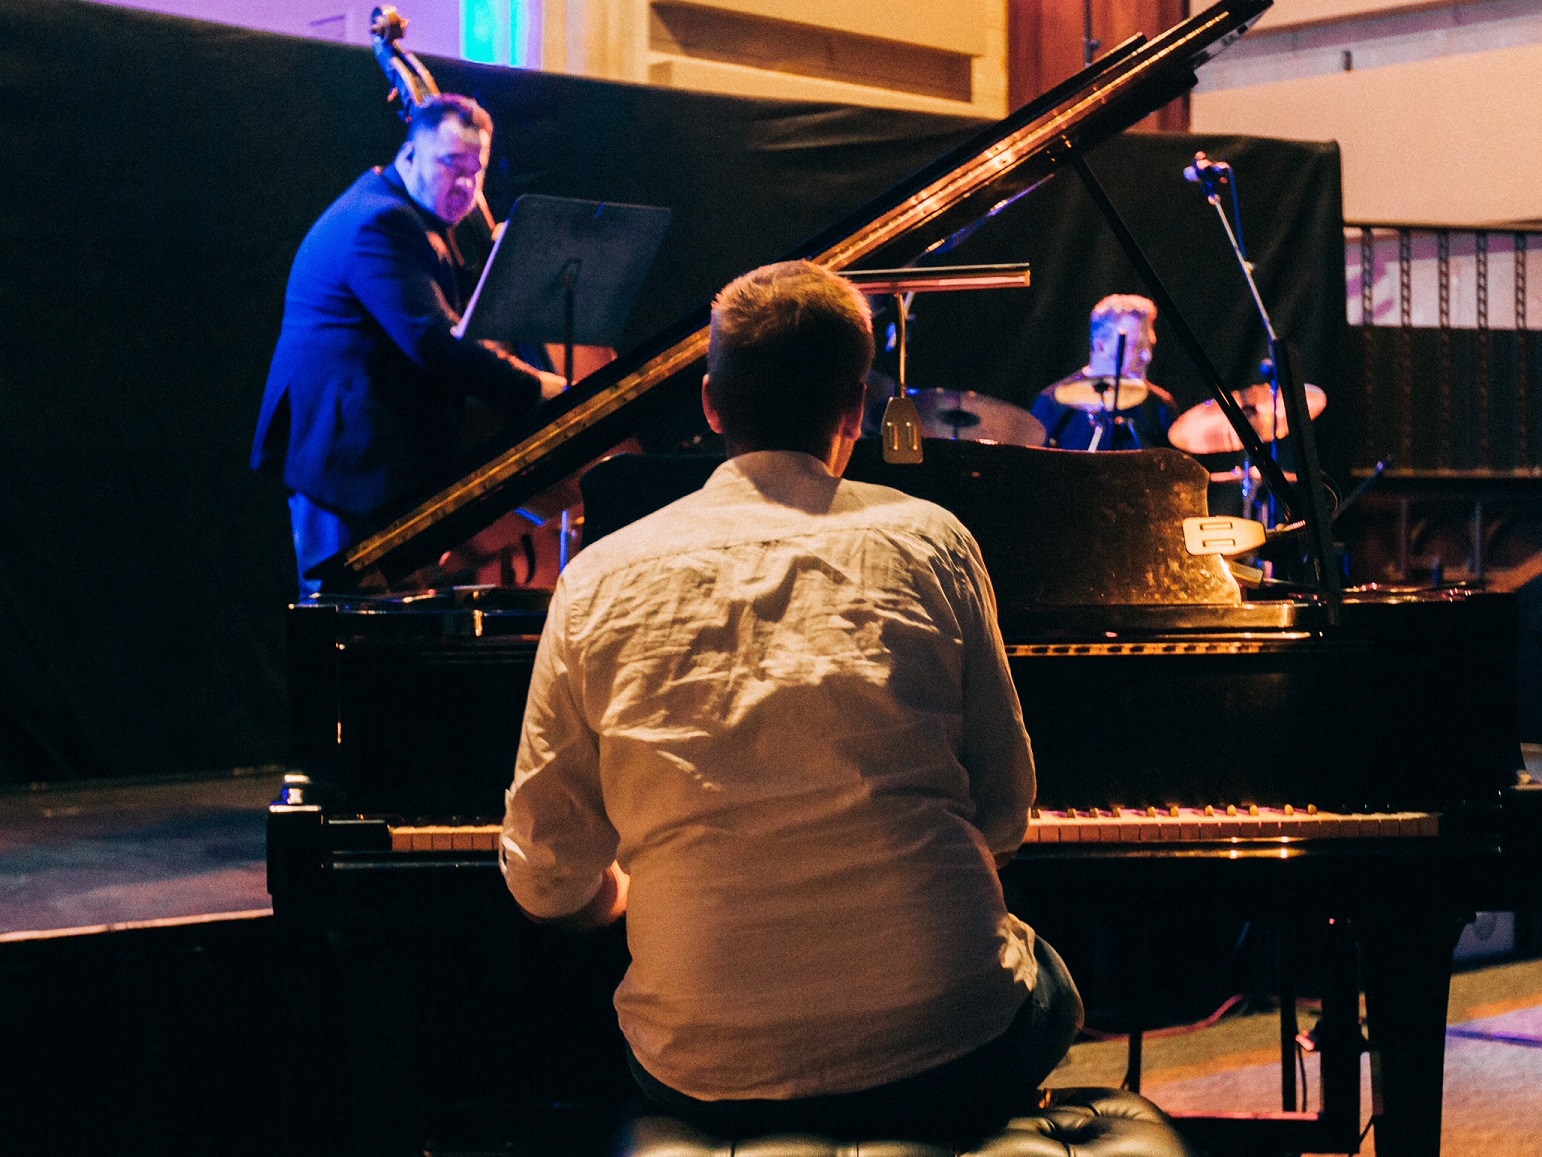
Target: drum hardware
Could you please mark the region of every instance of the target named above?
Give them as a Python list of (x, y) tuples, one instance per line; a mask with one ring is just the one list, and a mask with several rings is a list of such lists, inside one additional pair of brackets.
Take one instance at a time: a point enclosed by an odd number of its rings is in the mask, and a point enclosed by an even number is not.
[(1096, 451), (1101, 444), (1103, 437), (1107, 433), (1110, 450), (1114, 448), (1114, 434), (1117, 427), (1126, 428), (1135, 449), (1143, 448), (1135, 426), (1121, 416), (1121, 386), (1124, 369), (1127, 344), (1126, 334), (1121, 330), (1118, 335), (1115, 356), (1115, 367), (1112, 387), (1102, 409), (1097, 412), (1097, 426), (1088, 447), (1088, 451)]
[[(1243, 451), (1242, 441), (1213, 399), (1208, 399), (1181, 414), (1167, 433), (1173, 447), (1195, 455), (1233, 453)], [(1289, 425), (1278, 390), (1268, 382), (1230, 391), (1233, 397), (1262, 442), (1276, 455), (1279, 441), (1289, 434)], [(1272, 503), (1263, 484), (1262, 473), (1255, 464), (1244, 470), (1240, 465), (1231, 471), (1211, 473), (1212, 482), (1237, 482), (1242, 486), (1243, 515), (1261, 514), (1271, 522), (1275, 520)], [(1325, 410), (1327, 403), (1325, 392), (1315, 385), (1305, 384), (1308, 414), (1314, 420)], [(1293, 473), (1281, 471), (1288, 482), (1295, 483), (1298, 477)]]
[[(1210, 472), (1210, 481), (1214, 484), (1241, 483), (1244, 479), (1244, 469), (1240, 465), (1228, 470), (1214, 471)], [(1261, 485), (1262, 476), (1256, 467), (1249, 466), (1245, 475), (1253, 486)], [(1298, 479), (1298, 475), (1290, 471), (1284, 471), (1286, 479), (1294, 484)]]

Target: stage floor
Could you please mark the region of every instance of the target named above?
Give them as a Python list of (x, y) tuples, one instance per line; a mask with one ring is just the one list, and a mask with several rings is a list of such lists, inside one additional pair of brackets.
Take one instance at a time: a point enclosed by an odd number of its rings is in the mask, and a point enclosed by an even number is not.
[(282, 769), (269, 769), (124, 784), (102, 782), (0, 791), (0, 940), (260, 915), (271, 912), (265, 881), (265, 807), (282, 785)]
[[(53, 1099), (74, 1088), (82, 1056), (101, 1056), (94, 1094), (116, 1136), (160, 1137), (167, 1120), (186, 1123), (212, 1112), (210, 1127), (226, 1128), (221, 1105), (249, 1114), (277, 1097), (282, 1062), (276, 1038), (270, 920), (264, 873), (265, 807), (282, 786), (281, 770), (157, 781), (0, 791), (0, 943), (7, 944), (8, 989), (0, 1003), (0, 1023), (33, 1040), (33, 1079), (23, 1089), (41, 1136), (57, 1134), (71, 1113)], [(1446, 1069), (1444, 1154), (1522, 1157), (1542, 1149), (1542, 961), (1524, 961), (1461, 972), (1453, 979)], [(1267, 1110), (1278, 1105), (1277, 1024), (1271, 1015), (1229, 1018), (1196, 1033), (1148, 1039), (1144, 1088), (1156, 1102), (1172, 1110)], [(1047, 1084), (1118, 1084), (1124, 1069), (1122, 1041), (1079, 1043)], [(231, 1152), (267, 1153), (277, 1141), (271, 1124)], [(1314, 1109), (1318, 1075), (1313, 1057), (1307, 1066)], [(1302, 1024), (1311, 1024), (1313, 1007), (1303, 1003)], [(170, 1140), (158, 1152), (184, 1152)]]

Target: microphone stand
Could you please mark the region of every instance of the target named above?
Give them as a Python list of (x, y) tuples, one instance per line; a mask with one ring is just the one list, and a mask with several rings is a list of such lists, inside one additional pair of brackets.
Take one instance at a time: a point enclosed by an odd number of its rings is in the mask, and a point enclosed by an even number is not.
[[(1280, 411), (1279, 340), (1255, 280), (1251, 262), (1247, 259), (1241, 238), (1240, 214), (1235, 230), (1222, 204), (1220, 185), (1233, 182), (1233, 209), (1238, 212), (1234, 181), (1229, 168), (1211, 164), (1201, 165), (1203, 153), (1197, 155), (1194, 167), (1195, 181), (1201, 185), (1207, 200), (1215, 209), (1235, 258), (1241, 270), (1265, 331), (1268, 355), (1260, 367), (1269, 380), (1271, 404), (1270, 456), (1277, 464), (1279, 455), (1278, 416)], [(1250, 517), (1256, 497), (1251, 471), (1243, 469), (1242, 492), (1244, 516)], [(1266, 500), (1266, 516), (1270, 526), (1277, 524), (1278, 518), (1275, 495), (1269, 490)]]
[[(1297, 375), (1291, 351), (1279, 341), (1238, 237), (1220, 202), (1219, 186), (1232, 180), (1230, 167), (1208, 163), (1203, 153), (1198, 153), (1193, 167), (1194, 179), (1205, 191), (1207, 199), (1216, 209), (1264, 326), (1269, 352), (1266, 368), (1270, 386), (1272, 434), (1269, 450), (1276, 476), (1281, 473), (1278, 464), (1278, 418), (1281, 401), (1285, 404), (1288, 427), (1296, 450), (1298, 476), (1305, 485), (1305, 528), (1307, 532), (1309, 565), (1316, 573), (1316, 584), (1327, 603), (1330, 620), (1336, 624), (1343, 595), (1331, 533), (1331, 519), (1324, 499), (1319, 462), (1304, 390)], [(1268, 521), (1275, 524), (1275, 496), (1271, 487), (1268, 500)], [(1249, 471), (1244, 470), (1244, 486), (1248, 485)]]

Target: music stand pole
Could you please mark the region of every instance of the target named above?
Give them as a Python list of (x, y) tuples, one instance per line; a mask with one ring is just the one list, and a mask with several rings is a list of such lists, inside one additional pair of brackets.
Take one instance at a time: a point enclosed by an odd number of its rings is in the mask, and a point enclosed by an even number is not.
[(582, 260), (574, 259), (568, 262), (563, 271), (559, 284), (564, 296), (564, 368), (567, 387), (572, 387), (574, 380), (575, 285), (582, 266)]

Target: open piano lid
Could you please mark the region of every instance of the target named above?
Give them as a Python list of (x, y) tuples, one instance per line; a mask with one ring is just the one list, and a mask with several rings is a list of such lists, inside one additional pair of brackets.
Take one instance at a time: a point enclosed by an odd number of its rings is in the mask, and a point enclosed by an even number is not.
[[(1195, 69), (1236, 39), (1272, 0), (1224, 0), (1152, 40), (1134, 37), (1079, 73), (790, 253), (833, 269), (898, 267), (911, 262), (998, 203), (1041, 184), (1071, 157), (1122, 131), (1196, 84)], [(399, 580), (625, 439), (662, 409), (694, 397), (707, 347), (709, 306), (704, 306), (530, 414), (483, 464), (397, 511), (376, 530), (315, 568), (325, 592), (355, 591), (373, 579)]]

